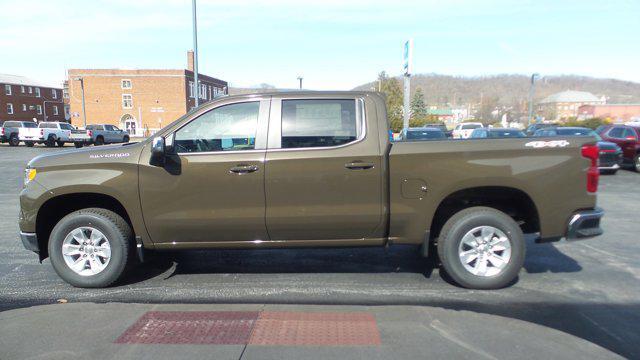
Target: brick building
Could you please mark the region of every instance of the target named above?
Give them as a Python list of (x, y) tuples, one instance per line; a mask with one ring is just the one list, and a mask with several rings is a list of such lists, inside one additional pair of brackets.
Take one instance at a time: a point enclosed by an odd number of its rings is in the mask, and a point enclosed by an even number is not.
[(601, 105), (583, 105), (578, 108), (578, 119), (583, 120), (593, 118), (609, 119), (615, 122), (621, 122), (636, 121), (640, 120), (640, 104), (605, 104)]
[(64, 121), (64, 108), (61, 88), (55, 88), (25, 77), (5, 74), (0, 74), (0, 123), (11, 120), (26, 121), (32, 121), (34, 118), (38, 121)]
[(578, 108), (583, 105), (592, 105), (603, 104), (606, 102), (604, 98), (599, 98), (593, 94), (588, 92), (567, 90), (566, 91), (550, 95), (538, 103), (538, 114), (544, 116), (546, 120), (554, 120), (567, 119), (573, 117), (577, 117), (578, 113)]
[[(195, 106), (196, 90), (193, 77), (193, 51), (188, 53), (188, 69), (154, 69), (136, 70), (114, 69), (69, 69), (65, 94), (68, 98), (72, 125), (84, 127), (84, 119), (82, 107), (82, 86), (84, 89), (86, 124), (112, 124), (126, 130), (134, 136), (148, 136), (184, 114)], [(227, 82), (199, 73), (199, 87), (200, 105), (227, 93)]]

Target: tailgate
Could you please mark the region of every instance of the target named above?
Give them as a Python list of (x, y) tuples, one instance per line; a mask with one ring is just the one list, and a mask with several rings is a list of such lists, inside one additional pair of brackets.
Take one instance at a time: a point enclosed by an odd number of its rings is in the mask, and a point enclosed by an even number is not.
[[(595, 194), (587, 192), (587, 171), (592, 163), (581, 155), (582, 145), (595, 143), (596, 139), (592, 137), (556, 137), (549, 138), (483, 139), (401, 142), (393, 143), (389, 156), (392, 233), (419, 235), (431, 226), (424, 221), (432, 219), (441, 201), (457, 191), (477, 188), (480, 194), (483, 187), (504, 187), (522, 191), (532, 200), (538, 211), (542, 237), (562, 235), (566, 228), (566, 221), (575, 209), (593, 209), (597, 203)], [(421, 194), (413, 198), (407, 194)], [(416, 185), (418, 190), (407, 188)], [(425, 190), (419, 191), (423, 185)]]
[(20, 140), (25, 140), (23, 139), (32, 140), (40, 139), (41, 137), (41, 129), (39, 128), (26, 128), (22, 127), (24, 128), (19, 128), (18, 135)]
[(76, 129), (72, 130), (71, 129), (70, 139), (73, 140), (86, 140), (90, 139), (90, 136), (88, 134), (87, 130), (83, 130)]

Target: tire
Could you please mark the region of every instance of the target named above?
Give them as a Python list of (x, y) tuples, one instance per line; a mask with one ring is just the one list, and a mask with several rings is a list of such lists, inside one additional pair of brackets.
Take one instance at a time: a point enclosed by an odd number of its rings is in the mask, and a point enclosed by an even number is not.
[(63, 147), (65, 143), (66, 142), (61, 141), (57, 141), (56, 143), (58, 147)]
[(95, 141), (95, 146), (105, 145), (103, 144), (105, 144), (104, 139), (102, 136), (98, 136)]
[(17, 134), (14, 133), (13, 135), (12, 133), (9, 139), (9, 145), (12, 146), (18, 146), (20, 142), (20, 141)]
[[(133, 234), (131, 229), (124, 219), (114, 212), (99, 208), (87, 208), (68, 214), (57, 223), (50, 235), (48, 247), (50, 259), (54, 269), (59, 276), (68, 283), (76, 287), (89, 288), (102, 288), (111, 285), (121, 277), (127, 267), (132, 254)], [(71, 268), (67, 263), (69, 261), (74, 262), (73, 255), (69, 258), (63, 254), (63, 245), (68, 237), (75, 238), (80, 238), (80, 236), (72, 236), (72, 232), (78, 233), (80, 228), (85, 229), (84, 237), (87, 238), (97, 230), (98, 240), (101, 234), (110, 246), (108, 262), (104, 257), (98, 257), (99, 254), (105, 254), (105, 242), (100, 239), (100, 244), (92, 243), (96, 246), (84, 246), (84, 251), (76, 250), (80, 254), (76, 259), (82, 259), (82, 274)], [(81, 246), (79, 241), (71, 240), (68, 249)], [(103, 269), (94, 273), (94, 265), (99, 262), (100, 266), (95, 265), (96, 269)], [(92, 259), (89, 255), (97, 254)]]
[(46, 148), (47, 147), (51, 147), (55, 146), (55, 144), (57, 140), (55, 136), (52, 135), (48, 137), (45, 143)]
[[(522, 231), (516, 222), (505, 213), (488, 207), (472, 207), (461, 211), (452, 216), (445, 224), (442, 229), (438, 240), (438, 255), (447, 274), (458, 284), (466, 288), (475, 289), (497, 289), (509, 285), (517, 276), (524, 263), (526, 246)], [(502, 259), (508, 258), (505, 265), (501, 269), (493, 264), (499, 260), (488, 260), (478, 263), (482, 258), (478, 257), (467, 262), (467, 266), (474, 269), (467, 270), (459, 253), (464, 251), (479, 251), (492, 259), (497, 256)], [(463, 242), (463, 238), (470, 239), (477, 244), (475, 237), (482, 234), (483, 229), (498, 229), (491, 236), (490, 243), (482, 244), (476, 249), (467, 245), (467, 241)], [(499, 247), (503, 248), (510, 244), (510, 257), (507, 249), (501, 250), (491, 250)], [(506, 242), (498, 240), (503, 234), (506, 238)], [(482, 276), (482, 263), (486, 264)], [(470, 253), (470, 259), (476, 253)], [(479, 271), (478, 275), (471, 272)]]
[(129, 136), (124, 136), (123, 138), (123, 142), (126, 143), (128, 143), (130, 140)]
[(32, 147), (36, 144), (34, 142), (30, 141), (25, 141), (25, 145), (28, 147)]
[(634, 157), (633, 162), (633, 167), (634, 171), (639, 172), (640, 172), (640, 154), (636, 154)]
[(75, 142), (77, 143), (74, 143), (74, 146), (77, 148), (82, 148), (84, 144), (79, 142)]

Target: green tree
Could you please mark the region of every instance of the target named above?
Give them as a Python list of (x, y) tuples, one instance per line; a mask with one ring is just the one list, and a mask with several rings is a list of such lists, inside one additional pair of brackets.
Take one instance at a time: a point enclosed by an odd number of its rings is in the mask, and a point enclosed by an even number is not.
[(381, 92), (385, 94), (386, 98), (387, 114), (390, 124), (391, 129), (395, 132), (399, 132), (402, 128), (403, 124), (403, 91), (399, 81), (395, 78), (391, 78), (383, 71), (378, 76), (379, 87)]
[(427, 109), (426, 105), (424, 101), (424, 96), (421, 88), (417, 88), (412, 98), (410, 106), (411, 114), (411, 119), (422, 119), (426, 118), (427, 114)]

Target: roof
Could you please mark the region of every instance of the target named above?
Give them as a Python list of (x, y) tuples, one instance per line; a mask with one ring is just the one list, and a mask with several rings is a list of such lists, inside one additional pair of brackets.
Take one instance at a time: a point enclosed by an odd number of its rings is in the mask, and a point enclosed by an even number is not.
[(47, 88), (52, 88), (61, 89), (61, 86), (53, 86), (49, 84), (22, 76), (15, 75), (9, 74), (0, 74), (0, 83), (3, 84), (19, 85), (32, 86), (37, 86)]
[(543, 104), (548, 103), (569, 102), (567, 103), (576, 102), (599, 102), (603, 100), (589, 92), (568, 90), (553, 94), (543, 99), (540, 103)]

